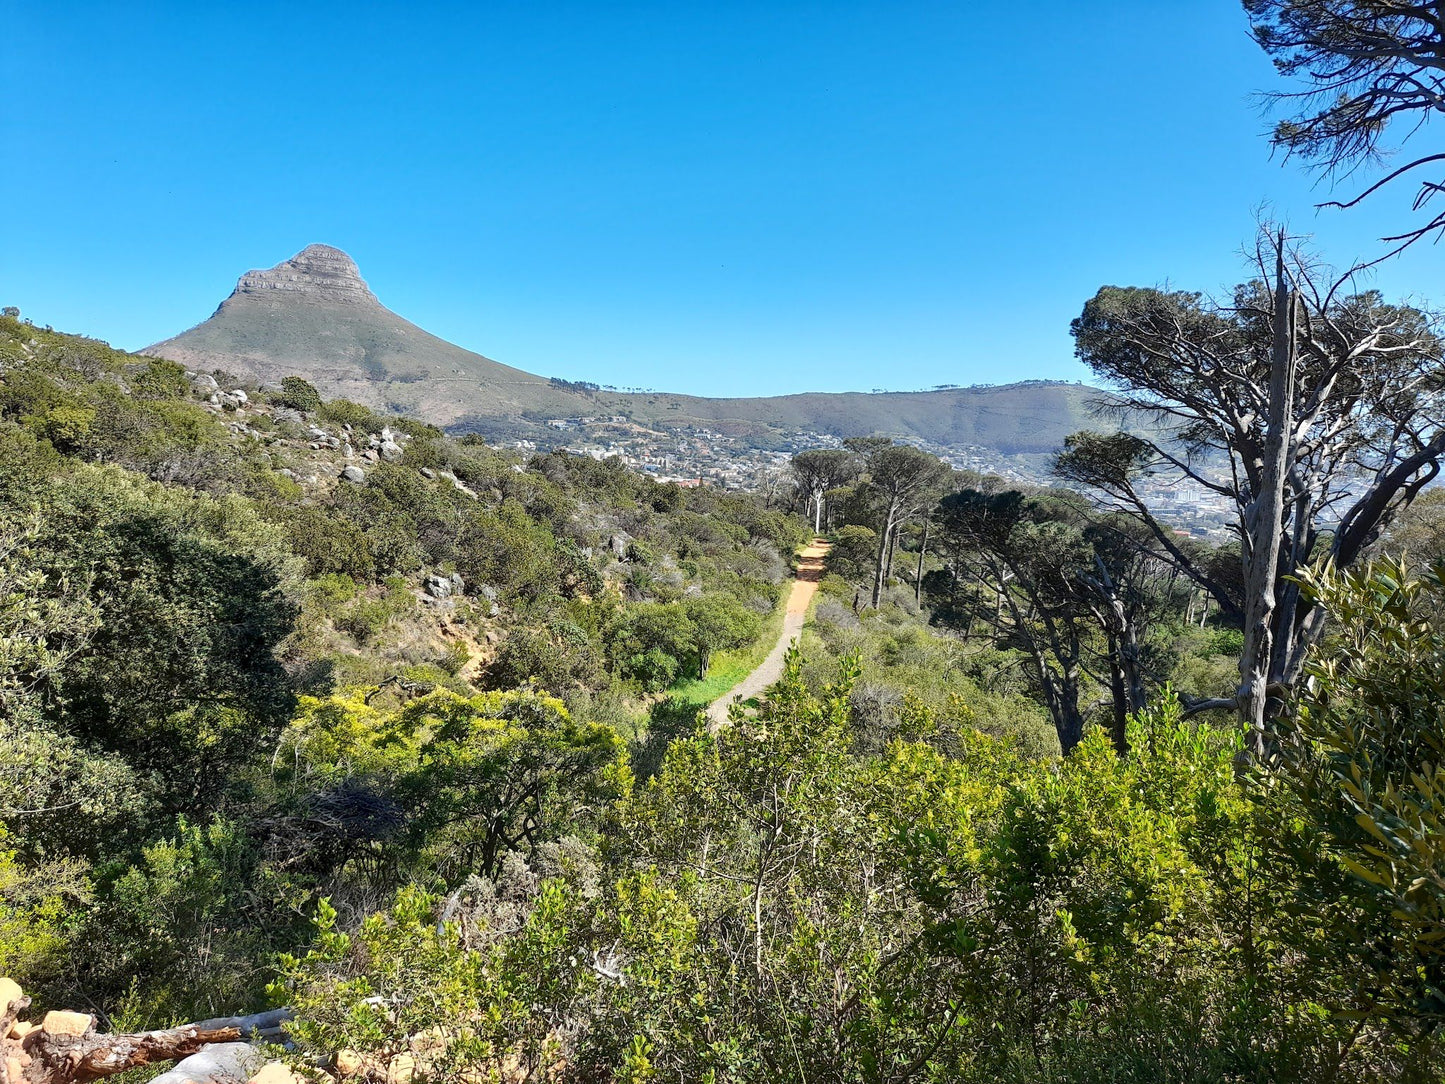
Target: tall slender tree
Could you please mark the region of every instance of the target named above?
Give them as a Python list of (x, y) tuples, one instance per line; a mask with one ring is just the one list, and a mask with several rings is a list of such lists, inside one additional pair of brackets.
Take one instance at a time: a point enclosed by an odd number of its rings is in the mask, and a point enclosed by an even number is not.
[(866, 463), (871, 489), (877, 501), (879, 527), (877, 552), (871, 602), (875, 607), (879, 604), (887, 576), (889, 559), (897, 529), (907, 520), (932, 504), (950, 469), (934, 456), (910, 446), (889, 444), (875, 449), (867, 455)]
[(1082, 738), (1085, 718), (1081, 700), (1088, 678), (1086, 655), (1093, 624), (1079, 570), (1089, 567), (1090, 555), (1070, 509), (1056, 501), (1029, 497), (1016, 490), (990, 495), (973, 489), (946, 495), (938, 506), (939, 545), (949, 561), (946, 575), (931, 577), (929, 592), (942, 604), (939, 618), (946, 623), (962, 619), (970, 625), (980, 621), (1000, 643), (1020, 650), (1029, 661), (1032, 683), (1053, 721), (1063, 750), (1068, 753)]
[(823, 512), (827, 493), (851, 480), (858, 473), (858, 461), (852, 452), (839, 449), (812, 449), (795, 454), (790, 464), (790, 470), (796, 481), (800, 492), (804, 494), (814, 513), (815, 534), (823, 531)]

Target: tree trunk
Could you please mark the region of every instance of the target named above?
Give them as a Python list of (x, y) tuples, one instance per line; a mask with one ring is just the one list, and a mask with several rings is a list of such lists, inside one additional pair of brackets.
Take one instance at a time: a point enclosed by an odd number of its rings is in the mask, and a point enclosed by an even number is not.
[(1079, 707), (1079, 680), (1077, 672), (1068, 669), (1057, 681), (1054, 699), (1056, 704), (1055, 723), (1063, 753), (1068, 754), (1078, 745), (1082, 737), (1084, 719)]
[(1126, 685), (1127, 701), (1129, 713), (1137, 713), (1147, 706), (1141, 651), (1138, 641), (1136, 627), (1131, 623), (1127, 623), (1120, 644), (1120, 660)]
[(876, 559), (874, 582), (872, 593), (872, 606), (876, 609), (880, 603), (885, 580), (885, 569), (888, 553), (888, 544), (894, 525), (894, 517), (897, 512), (896, 503), (890, 503), (883, 524), (883, 529), (879, 536), (879, 543)]
[(1112, 740), (1116, 751), (1121, 757), (1128, 754), (1127, 721), (1129, 710), (1126, 683), (1119, 645), (1115, 636), (1110, 634), (1108, 638), (1108, 656), (1110, 676), (1110, 688), (1113, 710)]
[(1276, 269), (1269, 404), (1260, 487), (1245, 510), (1244, 552), (1246, 583), (1244, 647), (1240, 663), (1241, 682), (1237, 695), (1239, 713), (1250, 734), (1249, 745), (1255, 755), (1264, 754), (1268, 724), (1269, 678), (1273, 654), (1273, 624), (1286, 505), (1284, 492), (1291, 449), (1290, 431), (1295, 393), (1295, 295), (1286, 282), (1284, 270), (1284, 236), (1282, 230), (1277, 238)]
[(921, 587), (924, 568), (924, 560), (927, 548), (930, 522), (925, 518), (923, 525), (923, 533), (919, 553), (915, 583), (915, 603), (921, 606)]

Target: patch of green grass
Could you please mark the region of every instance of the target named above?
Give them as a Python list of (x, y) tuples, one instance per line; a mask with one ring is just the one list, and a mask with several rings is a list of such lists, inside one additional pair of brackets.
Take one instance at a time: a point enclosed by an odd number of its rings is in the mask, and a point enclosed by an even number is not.
[(668, 697), (677, 703), (702, 708), (725, 695), (763, 662), (776, 643), (781, 633), (793, 580), (785, 581), (779, 600), (762, 624), (758, 636), (750, 645), (714, 655), (707, 679), (693, 679), (679, 684), (668, 690)]

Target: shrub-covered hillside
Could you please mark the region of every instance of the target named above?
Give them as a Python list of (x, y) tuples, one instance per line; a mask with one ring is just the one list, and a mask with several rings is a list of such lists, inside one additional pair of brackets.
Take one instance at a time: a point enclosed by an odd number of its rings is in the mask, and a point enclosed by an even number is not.
[[(315, 1084), (479, 1081), (946, 1082), (1438, 1081), (1445, 1067), (1436, 1033), (1445, 1011), (1440, 704), (1445, 695), (1444, 568), (1413, 573), (1389, 553), (1438, 550), (1438, 501), (1421, 500), (1378, 541), (1381, 563), (1341, 571), (1301, 567), (1290, 588), (1331, 615), (1328, 634), (1271, 720), (1268, 747), (1251, 754), (1236, 715), (1188, 714), (1173, 689), (1217, 689), (1238, 669), (1240, 631), (1074, 493), (1010, 491), (879, 439), (832, 455), (849, 473), (788, 498), (838, 526), (808, 628), (768, 695), (709, 730), (697, 713), (776, 638), (789, 559), (809, 525), (757, 497), (659, 485), (614, 463), (557, 454), (521, 458), (319, 395), (298, 378), (263, 389), (2, 318), (0, 322), (0, 969), (36, 1001), (0, 1050), (30, 1081), (75, 1080), (64, 1021), (117, 1033), (282, 1006), (293, 1014), (267, 1053)], [(1230, 551), (1178, 553), (1227, 568)], [(33, 1030), (51, 1007), (83, 1010)]]
[[(120, 1023), (196, 1017), (255, 1004), (277, 951), (309, 936), (309, 913), (322, 895), (361, 914), (397, 883), (445, 884), (449, 868), (484, 869), (509, 847), (581, 827), (548, 793), (528, 793), (483, 842), (447, 821), (476, 816), (474, 783), (436, 781), (440, 751), (501, 766), (541, 757), (565, 778), (621, 756), (670, 686), (685, 687), (711, 660), (752, 646), (773, 615), (803, 525), (751, 497), (658, 484), (617, 464), (558, 454), (523, 459), (409, 419), (383, 418), (346, 401), (323, 402), (303, 380), (260, 389), (3, 317), (0, 327), (0, 743), (9, 753), (0, 775), (6, 871), (0, 973), (22, 973), (46, 1002), (90, 1005)], [(371, 722), (420, 702), (477, 720), (478, 734), (412, 733), (374, 763), (347, 746)], [(584, 799), (554, 779), (546, 785), (578, 804)]]

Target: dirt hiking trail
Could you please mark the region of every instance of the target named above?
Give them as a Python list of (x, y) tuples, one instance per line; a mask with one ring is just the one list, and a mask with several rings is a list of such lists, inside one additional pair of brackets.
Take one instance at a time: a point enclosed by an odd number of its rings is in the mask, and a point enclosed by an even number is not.
[(759, 695), (782, 676), (786, 651), (801, 634), (809, 606), (817, 592), (823, 573), (824, 559), (831, 545), (823, 539), (817, 538), (798, 552), (798, 569), (787, 602), (783, 625), (779, 639), (762, 663), (739, 683), (707, 707), (708, 727), (711, 731), (728, 722), (728, 708), (734, 700), (746, 701)]

